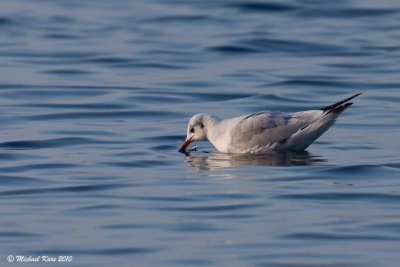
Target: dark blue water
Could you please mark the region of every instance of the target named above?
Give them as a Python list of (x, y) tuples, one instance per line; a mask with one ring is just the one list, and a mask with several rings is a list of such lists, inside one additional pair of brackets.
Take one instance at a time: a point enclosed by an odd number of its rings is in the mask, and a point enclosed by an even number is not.
[[(300, 267), (319, 266), (397, 266), (400, 259), (400, 93), (400, 4), (396, 1), (156, 1), (92, 1), (2, 0), (0, 8), (0, 266), (51, 266), (47, 263), (7, 263), (7, 256), (73, 256), (73, 261), (56, 266), (242, 266)], [(330, 130), (302, 154), (244, 156), (219, 154), (209, 143), (199, 143), (196, 151), (187, 157), (176, 151), (185, 135), (187, 121), (194, 113), (205, 112), (226, 118), (266, 109), (290, 112), (323, 107), (358, 92), (363, 93)]]

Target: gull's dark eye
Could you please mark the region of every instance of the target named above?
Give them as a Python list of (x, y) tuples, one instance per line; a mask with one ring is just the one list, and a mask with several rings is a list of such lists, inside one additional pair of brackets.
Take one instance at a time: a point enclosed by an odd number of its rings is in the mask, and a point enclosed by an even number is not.
[(200, 123), (200, 128), (203, 129), (204, 128), (204, 124), (202, 123)]
[(190, 133), (194, 133), (195, 132), (194, 128), (191, 128), (190, 131)]

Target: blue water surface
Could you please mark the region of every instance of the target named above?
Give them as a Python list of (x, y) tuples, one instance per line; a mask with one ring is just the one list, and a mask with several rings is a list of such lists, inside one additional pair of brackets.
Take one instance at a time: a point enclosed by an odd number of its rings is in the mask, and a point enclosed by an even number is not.
[[(51, 266), (43, 262), (35, 263), (8, 262), (7, 256), (73, 256), (73, 261), (56, 266), (253, 266), (283, 267), (398, 266), (400, 259), (400, 93), (400, 3), (396, 1), (311, 1), (307, 0), (267, 1), (181, 1), (152, 1), (2, 0), (0, 8), (0, 266)], [(176, 151), (185, 136), (187, 120), (195, 113), (208, 112), (222, 118), (227, 118), (267, 109), (290, 112), (320, 108), (359, 92), (363, 93), (339, 119), (334, 126), (303, 153), (268, 155), (228, 155), (219, 153), (208, 143), (197, 143), (197, 150), (187, 156)]]

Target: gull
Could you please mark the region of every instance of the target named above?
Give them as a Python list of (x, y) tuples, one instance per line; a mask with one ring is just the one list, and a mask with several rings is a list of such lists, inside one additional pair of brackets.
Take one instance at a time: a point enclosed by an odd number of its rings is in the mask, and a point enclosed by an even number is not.
[(346, 109), (354, 103), (348, 102), (362, 93), (359, 93), (329, 106), (316, 110), (308, 110), (291, 113), (287, 113), (275, 111), (263, 111), (225, 120), (221, 120), (215, 117), (205, 113), (200, 113), (193, 116), (189, 121), (187, 128), (187, 136), (180, 148), (179, 152), (186, 153), (186, 149), (193, 141), (202, 141), (209, 140), (219, 152), (226, 153), (240, 153), (244, 154), (257, 153), (296, 151), (303, 151), (332, 126), (340, 114)]

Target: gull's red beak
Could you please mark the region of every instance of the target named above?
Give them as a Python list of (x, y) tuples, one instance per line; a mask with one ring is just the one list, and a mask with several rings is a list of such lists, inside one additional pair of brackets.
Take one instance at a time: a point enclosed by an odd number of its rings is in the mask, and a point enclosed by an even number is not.
[(186, 152), (186, 149), (188, 145), (192, 142), (192, 138), (194, 137), (190, 137), (190, 138), (184, 141), (181, 146), (179, 150), (179, 152)]

